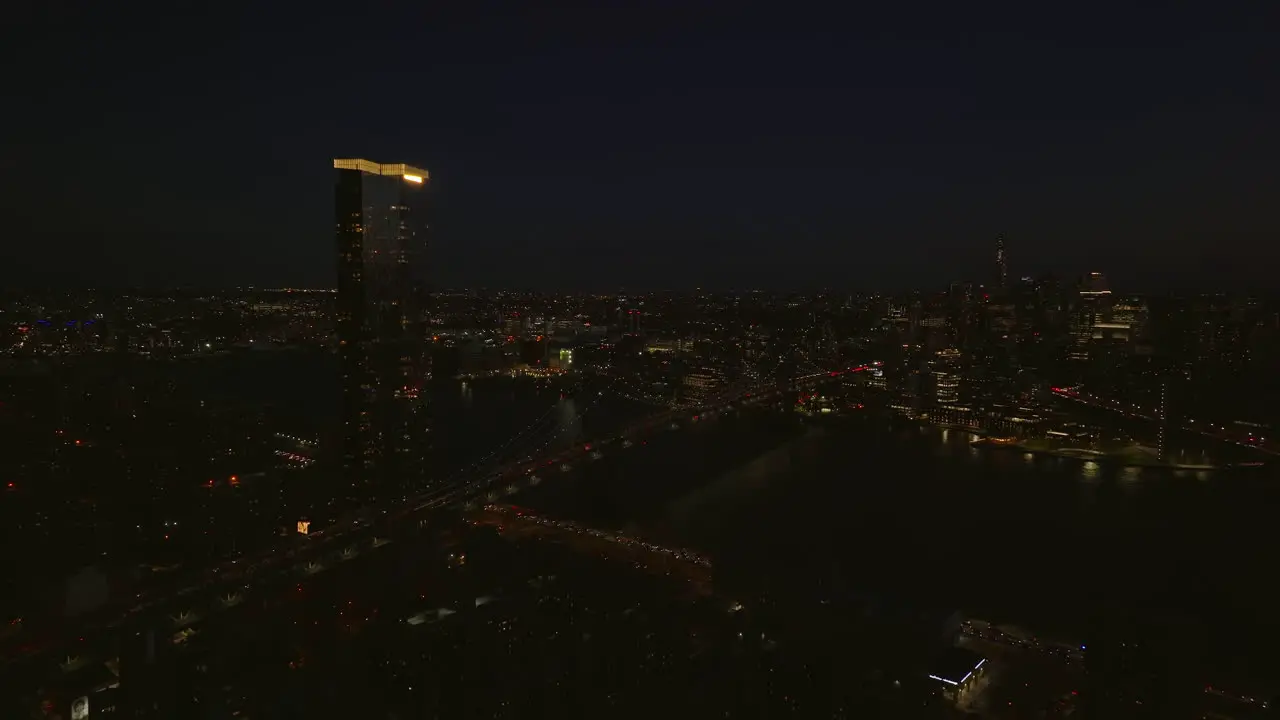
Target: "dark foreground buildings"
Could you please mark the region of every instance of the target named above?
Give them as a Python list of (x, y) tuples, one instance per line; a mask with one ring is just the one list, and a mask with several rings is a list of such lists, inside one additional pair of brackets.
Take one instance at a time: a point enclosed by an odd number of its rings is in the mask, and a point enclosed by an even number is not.
[(425, 475), (426, 419), (424, 385), (429, 375), (423, 339), (421, 304), (425, 244), (415, 206), (429, 173), (406, 164), (381, 164), (361, 159), (335, 159), (335, 221), (337, 246), (338, 288), (336, 328), (339, 347), (342, 403), (341, 414), (341, 486), (330, 502), (336, 505), (391, 497), (421, 483)]

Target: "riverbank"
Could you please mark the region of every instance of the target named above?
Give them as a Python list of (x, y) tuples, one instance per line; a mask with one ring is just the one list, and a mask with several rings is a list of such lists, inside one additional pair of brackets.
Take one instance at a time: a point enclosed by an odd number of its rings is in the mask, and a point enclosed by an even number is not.
[(1039, 447), (1025, 443), (986, 436), (972, 441), (971, 445), (998, 450), (1015, 451), (1039, 456), (1109, 463), (1122, 467), (1157, 468), (1175, 470), (1216, 470), (1233, 466), (1201, 463), (1179, 463), (1163, 461), (1146, 453), (1155, 451), (1137, 446), (1116, 451), (1102, 451), (1085, 448), (1049, 448)]

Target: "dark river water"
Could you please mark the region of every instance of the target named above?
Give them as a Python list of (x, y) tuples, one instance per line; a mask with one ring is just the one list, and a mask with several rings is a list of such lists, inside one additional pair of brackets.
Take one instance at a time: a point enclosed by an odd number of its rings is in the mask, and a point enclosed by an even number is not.
[(915, 605), (958, 609), (996, 621), (1017, 622), (1066, 638), (1087, 636), (1092, 622), (1101, 616), (1159, 620), (1190, 634), (1224, 665), (1257, 665), (1280, 635), (1273, 609), (1280, 595), (1271, 577), (1278, 543), (1271, 523), (1280, 505), (1280, 485), (1273, 470), (1181, 471), (1125, 467), (970, 446), (969, 433), (911, 426), (889, 430), (882, 421), (798, 427), (796, 421), (757, 419), (688, 430), (633, 459), (597, 465), (519, 500), (521, 504), (699, 549), (712, 557), (720, 577), (771, 578), (773, 582), (823, 593), (854, 592)]
[[(1273, 468), (1208, 471), (1138, 468), (970, 446), (971, 435), (958, 431), (910, 426), (891, 428), (879, 419), (812, 426), (784, 413), (764, 412), (673, 429), (564, 473), (553, 469), (539, 485), (510, 499), (539, 511), (698, 549), (713, 557), (718, 577), (764, 578), (821, 592), (858, 592), (920, 605), (958, 609), (993, 620), (1018, 622), (1068, 638), (1083, 635), (1099, 615), (1166, 619), (1227, 663), (1266, 664), (1279, 637), (1276, 612), (1280, 589), (1272, 580), (1278, 545), (1272, 522), (1280, 509), (1280, 479)], [(436, 384), (434, 445), (442, 472), (473, 471), (495, 462), (604, 436), (654, 410), (616, 397), (605, 380), (570, 384), (501, 380)], [(239, 383), (240, 391), (264, 393), (282, 408), (309, 408), (294, 421), (321, 424), (335, 403), (321, 392), (330, 357), (302, 365), (283, 355), (262, 360), (257, 390)]]
[[(609, 391), (611, 380), (577, 376), (567, 380), (493, 378), (473, 381), (439, 380), (431, 384), (432, 451), (441, 473), (450, 474), (476, 465), (520, 456), (606, 434), (655, 410)], [(191, 363), (181, 369), (180, 382), (206, 384), (228, 402), (267, 407), (272, 423), (292, 434), (320, 437), (338, 425), (337, 358), (331, 352), (282, 350), (243, 352), (236, 355)]]

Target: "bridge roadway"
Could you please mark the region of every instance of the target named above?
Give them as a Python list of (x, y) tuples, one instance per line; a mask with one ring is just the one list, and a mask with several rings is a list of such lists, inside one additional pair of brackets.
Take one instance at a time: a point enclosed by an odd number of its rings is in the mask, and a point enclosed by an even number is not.
[(198, 622), (203, 616), (239, 605), (253, 588), (281, 581), (294, 582), (392, 541), (398, 535), (423, 529), (432, 513), (458, 508), (474, 508), (477, 501), (492, 502), (538, 480), (537, 471), (559, 471), (599, 453), (623, 451), (644, 435), (685, 422), (702, 422), (732, 407), (765, 404), (781, 399), (785, 393), (808, 388), (881, 365), (877, 362), (831, 371), (820, 371), (796, 377), (787, 386), (731, 385), (703, 406), (671, 408), (647, 417), (612, 437), (581, 443), (550, 455), (508, 463), (479, 476), (445, 487), (368, 507), (309, 535), (298, 534), (260, 554), (229, 560), (205, 570), (200, 577), (180, 587), (135, 597), (136, 604), (126, 609), (117, 606), (97, 613), (93, 618), (38, 640), (19, 634), (5, 642), (0, 669), (50, 656), (59, 660), (93, 652), (93, 647), (125, 626), (168, 627), (173, 633)]
[[(1050, 390), (1055, 396), (1095, 408), (1105, 410), (1131, 418), (1157, 423), (1161, 422), (1160, 417), (1141, 412), (1142, 408), (1086, 393), (1082, 394), (1077, 389), (1055, 387)], [(1270, 440), (1264, 438), (1256, 442), (1242, 442), (1237, 436), (1233, 436), (1221, 428), (1214, 428), (1213, 424), (1206, 422), (1196, 426), (1193, 421), (1188, 424), (1180, 424), (1178, 429), (1191, 433), (1197, 434), (1211, 439), (1274, 456), (1280, 456), (1280, 441), (1274, 438)]]
[(488, 504), (476, 516), (478, 523), (497, 525), (505, 523), (515, 523), (538, 526), (573, 534), (586, 536), (626, 547), (668, 556), (706, 568), (710, 568), (711, 564), (709, 560), (692, 550), (663, 546), (626, 534), (595, 529), (572, 521), (549, 519), (515, 506)]
[(490, 504), (477, 511), (466, 514), (472, 524), (493, 526), (505, 535), (546, 537), (568, 541), (568, 545), (588, 554), (624, 557), (636, 566), (658, 574), (677, 577), (687, 582), (696, 594), (706, 596), (712, 593), (711, 563), (709, 559), (689, 549), (661, 545), (635, 536), (588, 527), (574, 522), (543, 517), (515, 506)]

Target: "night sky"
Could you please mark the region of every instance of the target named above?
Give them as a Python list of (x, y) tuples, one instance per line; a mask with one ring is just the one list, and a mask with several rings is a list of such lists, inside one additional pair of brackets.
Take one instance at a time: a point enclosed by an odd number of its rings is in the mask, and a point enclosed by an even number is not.
[[(1276, 89), (1280, 47), (1264, 3), (1206, 3), (1140, 11), (1069, 3), (890, 3), (874, 11), (826, 6), (638, 2), (543, 6), (462, 2), (352, 3), (348, 14), (331, 14), (328, 3), (212, 3), (198, 12), (164, 4), (23, 1), (0, 44), (6, 81), (0, 154), (0, 285), (333, 285), (331, 158), (350, 155), (430, 169), (430, 277), (437, 286), (564, 288), (900, 288), (988, 278), (994, 236), (1007, 234), (1013, 274), (1102, 270), (1121, 288), (1158, 289), (1177, 285), (1273, 288), (1280, 261), (1280, 103)], [(1224, 16), (1246, 5), (1258, 14)]]

